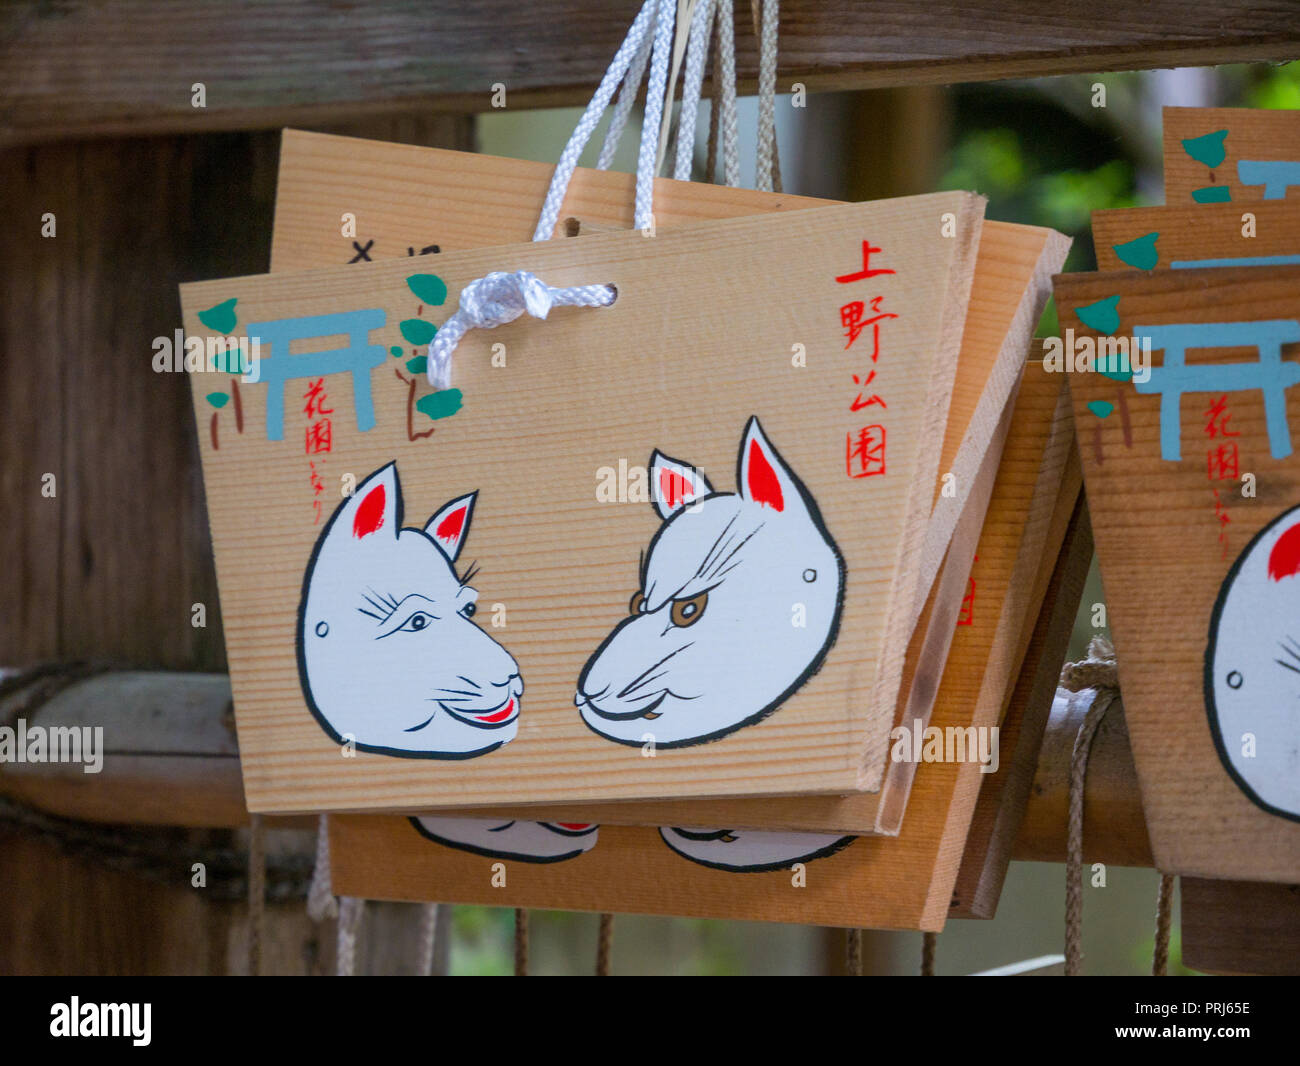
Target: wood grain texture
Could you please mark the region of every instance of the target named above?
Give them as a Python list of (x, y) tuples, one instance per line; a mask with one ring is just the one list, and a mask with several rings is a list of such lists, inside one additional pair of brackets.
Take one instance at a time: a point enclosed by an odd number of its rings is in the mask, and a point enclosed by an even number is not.
[[(1050, 566), (1050, 579), (1036, 618), (1027, 620), (1033, 629), (1001, 728), (1000, 739), (1004, 770), (984, 781), (974, 810), (951, 903), (950, 918), (993, 918), (1011, 859), (1024, 857), (1017, 849), (1023, 822), (1037, 798), (1032, 787), (1058, 681), (1093, 553), (1092, 536), (1085, 503), (1080, 499), (1081, 473), (1076, 458), (1071, 458), (1053, 522), (1068, 521), (1063, 540), (1048, 541), (1061, 544), (1056, 560), (1044, 559)], [(1065, 822), (1046, 823), (1064, 839)]]
[[(272, 271), (294, 270), (350, 261), (361, 245), (372, 260), (399, 257), (433, 245), (444, 251), (521, 242), (530, 239), (554, 169), (548, 164), (395, 145), (366, 143), (294, 130), (284, 131), (272, 252)], [(933, 517), (920, 548), (920, 580), (908, 632), (922, 609), (999, 417), (1019, 378), (1021, 357), (1018, 338), (1009, 333), (1036, 325), (1042, 283), (1065, 259), (1067, 240), (1053, 231), (1004, 223), (985, 223), (976, 264), (979, 298), (969, 304), (943, 441), (935, 470), (953, 474), (954, 494), (943, 497), (936, 481)], [(659, 178), (654, 197), (656, 226), (663, 230), (698, 221), (829, 206), (833, 201)], [(579, 167), (569, 185), (557, 232), (565, 232), (571, 221), (585, 234), (631, 228), (633, 221), (634, 175)], [(356, 215), (359, 241), (341, 238), (338, 220), (345, 211)], [(1033, 269), (1038, 287), (1028, 293), (1025, 270)]]
[(1187, 877), (1179, 879), (1183, 964), (1191, 969), (1216, 974), (1290, 976), (1300, 975), (1300, 885), (1216, 880)]
[[(600, 3), (551, 0), (523, 5), (484, 0), (472, 4), (394, 0), (326, 11), (308, 1), (227, 0), (203, 5), (170, 4), (160, 0), (77, 0), (54, 8), (28, 0), (6, 5), (0, 30), (0, 65), (9, 72), (0, 104), (4, 140), (21, 140), (131, 131), (207, 130), (340, 121), (385, 109), (487, 111), (494, 83), (506, 85), (512, 108), (586, 102), (640, 6), (637, 0)], [(787, 0), (780, 13), (779, 86), (799, 81), (816, 91), (1294, 58), (1300, 49), (1291, 6), (1281, 0), (1224, 0), (1213, 9), (1155, 0), (1138, 7), (1116, 0), (1081, 5), (1077, 0), (976, 0), (945, 10), (941, 19), (919, 0), (882, 0), (873, 4)], [(736, 6), (737, 69), (742, 93), (754, 91), (757, 55), (748, 9)], [(193, 108), (190, 86), (197, 81), (207, 85), (207, 107)]]
[[(529, 679), (533, 712), (516, 741), (488, 757), (449, 765), (362, 755), (339, 766), (339, 752), (298, 701), (292, 638), (303, 570), (317, 536), (301, 448), (265, 440), (265, 389), (243, 388), (246, 434), (228, 434), (222, 449), (203, 449), (250, 808), (283, 812), (317, 807), (402, 808), (503, 799), (552, 799), (876, 787), (905, 644), (885, 621), (910, 607), (917, 575), (906, 549), (918, 544), (928, 515), (936, 454), (921, 443), (942, 438), (948, 395), (930, 376), (954, 373), (959, 332), (944, 325), (957, 288), (968, 290), (982, 205), (964, 193), (814, 210), (795, 216), (730, 219), (645, 237), (629, 232), (438, 256), (437, 269), (453, 294), (471, 279), (502, 266), (532, 269), (553, 284), (590, 283), (595, 276), (619, 287), (619, 302), (607, 308), (558, 312), (540, 328), (529, 320), (465, 339), (456, 355), (456, 383), (472, 401), (429, 442), (407, 442), (404, 388), (375, 389), (379, 430), (362, 435), (349, 418), (335, 418), (333, 468), (363, 477), (398, 456), (408, 513), (431, 512), (445, 499), (478, 488), (474, 554), (494, 568), (490, 598), (510, 605), (509, 643)], [(840, 643), (817, 675), (772, 718), (706, 749), (682, 749), (650, 766), (637, 749), (613, 744), (588, 732), (571, 704), (580, 665), (626, 610), (633, 563), (654, 525), (647, 505), (602, 505), (594, 492), (599, 467), (669, 446), (707, 471), (729, 471), (746, 418), (762, 414), (766, 430), (817, 498), (859, 591), (846, 600)], [(890, 473), (869, 486), (844, 474), (844, 439), (852, 417), (839, 414), (827, 387), (849, 375), (836, 306), (835, 271), (858, 266), (863, 231), (883, 247), (897, 248), (899, 331), (892, 343), (910, 359), (880, 373), (890, 399)], [(185, 286), (187, 333), (203, 335), (196, 311), (237, 296), (243, 322), (368, 306), (387, 309), (386, 348), (415, 301), (404, 282), (412, 267), (405, 259), (297, 273)], [(626, 340), (652, 330), (660, 393), (646, 418), (645, 348)], [(750, 261), (783, 260), (783, 271), (746, 274), (743, 286), (732, 283), (740, 254)], [(818, 353), (808, 373), (790, 367), (788, 336)], [(207, 420), (211, 377), (193, 374), (197, 417)], [(330, 397), (345, 413), (353, 401), (348, 377), (331, 378)], [(506, 344), (510, 370), (499, 374), (487, 360), (490, 343)], [(957, 215), (957, 238), (944, 240), (934, 223), (947, 210)], [(534, 526), (540, 499), (551, 500), (544, 538)], [(579, 559), (585, 570), (581, 589), (564, 578)], [(681, 398), (703, 395), (710, 403), (674, 409)], [(929, 466), (919, 492), (911, 475)], [(256, 510), (256, 531), (243, 519)]]
[[(273, 134), (206, 135), (14, 148), (0, 152), (0, 182), (14, 211), (31, 220), (0, 253), (6, 296), (0, 311), (0, 463), (0, 546), (9, 565), (0, 598), (0, 656), (11, 666), (46, 659), (87, 657), (168, 669), (224, 670), (225, 652), (191, 406), (183, 375), (153, 372), (154, 338), (171, 336), (180, 318), (176, 284), (193, 278), (262, 271), (267, 266), (278, 136)], [(365, 131), (376, 138), (395, 133), (426, 143), (467, 147), (473, 139), (469, 121), (442, 115), (432, 119), (370, 122)], [(195, 602), (207, 607), (206, 628), (190, 625)], [(55, 237), (42, 237), (43, 214), (54, 214)], [(53, 474), (56, 496), (42, 496), (42, 477)]]
[[(662, 843), (656, 830), (604, 824), (596, 848), (580, 858), (543, 867), (509, 863), (509, 892), (489, 887), (490, 860), (434, 844), (417, 834), (405, 819), (369, 815), (331, 818), (335, 890), (377, 898), (432, 899), (570, 909), (660, 913), (889, 928), (937, 929), (944, 925), (968, 821), (982, 777), (977, 762), (924, 763), (919, 766), (900, 836), (861, 836), (840, 853), (808, 863), (808, 887), (793, 890), (790, 871), (737, 874), (708, 869), (680, 859)], [(1027, 604), (1042, 557), (1056, 551), (1043, 543), (1053, 520), (1071, 437), (1062, 379), (1031, 363), (1021, 387), (1011, 431), (978, 550), (973, 625), (958, 628), (930, 723), (939, 728), (997, 724), (1017, 669), (1016, 648), (1033, 604)], [(684, 819), (665, 824), (716, 825), (714, 804), (698, 801), (661, 806)], [(813, 806), (820, 798), (747, 801), (773, 807), (770, 824), (791, 828), (789, 810)], [(546, 806), (545, 817), (558, 821), (588, 821), (581, 806)], [(619, 806), (650, 808), (648, 804), (606, 805), (598, 809), (615, 814)]]
[[(1253, 205), (1264, 200), (1265, 190), (1262, 184), (1244, 184), (1237, 168), (1240, 161), (1300, 161), (1300, 110), (1282, 109), (1164, 107), (1163, 112), (1163, 150), (1166, 205), (1178, 207), (1199, 203), (1192, 198), (1195, 192), (1227, 189), (1232, 203)], [(1205, 160), (1217, 160), (1218, 154), (1196, 158), (1182, 146), (1184, 140), (1204, 137), (1226, 129), (1227, 134), (1222, 143), (1223, 159), (1216, 166), (1209, 166)], [(1293, 189), (1286, 195), (1294, 201), (1300, 195), (1300, 189)]]
[[(960, 399), (972, 418), (963, 447), (953, 449), (953, 425), (945, 442), (945, 452), (952, 450), (955, 466), (971, 454), (984, 398), (972, 405), (973, 384), (970, 366), (987, 365), (993, 344), (1000, 349), (989, 386), (996, 394), (1001, 366), (1021, 364), (1041, 307), (1042, 272), (1064, 257), (1065, 246), (1050, 240), (1043, 245), (1032, 268), (1033, 249), (1006, 243), (1019, 236), (988, 222), (977, 262), (963, 355), (976, 353), (977, 359), (959, 363), (959, 388), (954, 391), (954, 412)], [(898, 832), (900, 809), (908, 794), (908, 774), (893, 776), (892, 769), (880, 794), (654, 803), (622, 803), (603, 806), (581, 805), (561, 808), (557, 817), (620, 824), (684, 824), (693, 816), (698, 824), (721, 824), (754, 828), (828, 830), (863, 833)], [(955, 621), (958, 607), (951, 602), (937, 609), (932, 596), (909, 640), (894, 723), (902, 722), (934, 616), (937, 633)], [(1042, 541), (1036, 532), (1027, 539), (1024, 559), (1015, 557), (1018, 538), (977, 549), (987, 557), (981, 568), (996, 574), (998, 566), (1020, 566), (1011, 596), (1032, 598)], [(1050, 454), (1037, 469), (1042, 480), (1031, 493), (1037, 515), (1050, 508), (1069, 453), (1069, 440), (1053, 438)], [(936, 681), (946, 668), (942, 662), (924, 664), (922, 689), (928, 689), (914, 709), (924, 719), (937, 695)], [(949, 668), (956, 674), (966, 669), (972, 678), (998, 676), (978, 650)], [(1021, 404), (1049, 403), (1042, 391)], [(935, 509), (954, 507), (954, 500), (939, 498)], [(975, 480), (964, 473), (958, 485), (968, 488)], [(888, 800), (893, 808), (886, 815), (881, 806)], [(1055, 417), (1065, 419), (1063, 398), (1061, 411)], [(505, 813), (499, 805), (491, 813)], [(938, 497), (942, 478), (934, 490)]]
[[(1240, 469), (1257, 477), (1257, 496), (1243, 496), (1238, 479), (1216, 480), (1208, 463), (1204, 411), (1217, 395), (1193, 394), (1182, 403), (1181, 461), (1163, 461), (1159, 441), (1159, 398), (1093, 373), (1074, 373), (1071, 385), (1087, 492), (1118, 661), (1127, 720), (1155, 863), (1163, 872), (1202, 877), (1294, 881), (1300, 873), (1300, 825), (1256, 806), (1229, 776), (1216, 751), (1207, 714), (1203, 683), (1204, 659), (1212, 607), (1230, 567), (1254, 534), (1300, 498), (1300, 474), (1294, 458), (1273, 459), (1265, 436), (1262, 394), (1258, 391), (1227, 392)], [(1096, 336), (1079, 319), (1075, 309), (1119, 294), (1119, 335), (1139, 324), (1297, 318), (1300, 267), (1281, 267), (1267, 272), (1251, 268), (1062, 275), (1055, 283), (1062, 328)], [(1127, 430), (1121, 410), (1102, 420), (1086, 407), (1093, 400), (1127, 404)], [(1254, 357), (1246, 348), (1194, 354), (1191, 358), (1226, 362)], [(1292, 388), (1286, 398), (1287, 419), (1292, 426), (1300, 413), (1300, 395)], [(1216, 516), (1216, 489), (1227, 525)]]
[[(1116, 247), (1154, 233), (1160, 235), (1153, 243), (1158, 259), (1153, 269), (1190, 269), (1187, 265), (1212, 260), (1288, 256), (1300, 256), (1300, 215), (1294, 203), (1263, 201), (1254, 203), (1151, 207), (1093, 211), (1092, 226), (1099, 270), (1130, 270), (1137, 264), (1124, 261)], [(1249, 212), (1253, 219), (1253, 237), (1242, 217)]]
[[(336, 221), (345, 209), (357, 215), (359, 232), (375, 259), (401, 255), (430, 240), (446, 250), (527, 238), (552, 173), (546, 164), (357, 142), (288, 130), (284, 134), (272, 269), (304, 268), (346, 258), (352, 245), (339, 237)], [(943, 479), (935, 479), (935, 505), (922, 554), (921, 579), (915, 610), (919, 610), (991, 440), (992, 431), (1017, 383), (1027, 341), (1040, 313), (1046, 279), (1063, 261), (1068, 243), (1051, 231), (998, 223), (984, 224), (938, 470), (952, 475), (953, 496), (942, 495)], [(662, 229), (710, 217), (727, 217), (816, 206), (828, 201), (661, 180), (656, 183), (656, 224)], [(632, 175), (580, 169), (575, 174), (560, 218), (573, 220), (581, 234), (631, 227)], [(858, 831), (876, 828), (875, 797), (863, 796), (850, 827)], [(615, 821), (644, 819), (625, 803), (611, 817)], [(492, 191), (492, 210), (484, 210), (478, 189)], [(910, 690), (910, 672), (903, 689)]]

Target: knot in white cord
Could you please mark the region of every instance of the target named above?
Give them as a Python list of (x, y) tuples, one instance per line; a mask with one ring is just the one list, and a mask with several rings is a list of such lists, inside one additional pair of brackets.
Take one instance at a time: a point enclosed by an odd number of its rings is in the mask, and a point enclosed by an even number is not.
[(556, 288), (547, 285), (530, 271), (492, 272), (468, 284), (460, 293), (458, 309), (438, 330), (428, 347), (427, 372), (429, 381), (437, 389), (449, 388), (451, 355), (465, 334), (474, 328), (490, 329), (513, 321), (526, 312), (535, 318), (546, 319), (553, 306), (607, 306), (615, 300), (615, 290), (609, 285), (593, 285)]

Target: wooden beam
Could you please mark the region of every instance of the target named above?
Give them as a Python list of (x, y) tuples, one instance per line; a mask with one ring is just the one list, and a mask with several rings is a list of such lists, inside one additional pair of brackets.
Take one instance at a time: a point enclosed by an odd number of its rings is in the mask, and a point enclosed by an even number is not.
[[(230, 688), (226, 675), (155, 672), (120, 672), (100, 675), (65, 688), (40, 707), (26, 713), (28, 726), (104, 726), (105, 752), (101, 772), (88, 775), (78, 763), (0, 763), (0, 796), (25, 804), (47, 814), (91, 822), (202, 827), (239, 827), (247, 822), (234, 735), (230, 723)], [(1110, 711), (1095, 740), (1090, 764), (1085, 822), (1086, 856), (1123, 865), (1151, 865), (1137, 788), (1120, 712)], [(1065, 848), (1065, 789), (1071, 745), (1079, 724), (1076, 716), (1053, 710), (1043, 743), (1044, 761), (1039, 765), (1012, 858), (1062, 862)], [(0, 701), (0, 722), (12, 722), (23, 693)], [(279, 825), (312, 825), (313, 817), (275, 819)]]
[[(15, 0), (0, 9), (0, 143), (127, 133), (254, 128), (341, 121), (381, 111), (488, 111), (494, 84), (504, 85), (510, 108), (586, 102), (639, 7), (640, 0), (473, 0), (380, 0), (358, 5), (323, 5), (306, 0), (221, 0), (197, 5), (155, 0), (67, 0), (55, 6), (40, 0)], [(1222, 0), (1211, 6), (1179, 0), (972, 0), (938, 9), (926, 0), (787, 0), (782, 4), (778, 87), (786, 92), (796, 80), (817, 91), (1295, 58), (1300, 54), (1300, 23), (1286, 0)], [(737, 66), (741, 92), (752, 92), (756, 79), (756, 46), (747, 3), (736, 4)], [(206, 107), (193, 106), (192, 85), (205, 85)]]
[(1184, 877), (1179, 882), (1181, 900), (1182, 964), (1195, 970), (1219, 974), (1241, 974), (1291, 976), (1300, 975), (1300, 886), (1259, 882), (1221, 881)]
[[(1122, 705), (1117, 701), (1111, 705), (1095, 734), (1090, 753), (1084, 797), (1083, 850), (1085, 862), (1101, 862), (1121, 866), (1150, 867), (1154, 865)], [(1055, 699), (1047, 725), (1029, 798), (1012, 855), (1020, 860), (1065, 862), (1071, 754), (1074, 742), (1091, 701), (1087, 692), (1080, 699)]]

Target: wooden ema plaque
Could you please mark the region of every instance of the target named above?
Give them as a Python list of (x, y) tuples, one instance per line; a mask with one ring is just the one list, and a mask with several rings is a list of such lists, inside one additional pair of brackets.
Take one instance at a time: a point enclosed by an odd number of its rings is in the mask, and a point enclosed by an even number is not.
[[(1133, 752), (1156, 865), (1163, 872), (1203, 877), (1296, 881), (1300, 876), (1300, 770), (1294, 702), (1300, 690), (1300, 655), (1290, 622), (1300, 582), (1300, 473), (1290, 440), (1300, 403), (1294, 385), (1300, 381), (1300, 267), (1064, 275), (1055, 280), (1065, 356), (1076, 361), (1071, 386), (1084, 473)], [(1087, 371), (1078, 362), (1090, 348), (1108, 361)]]
[(1300, 110), (1165, 107), (1163, 111), (1163, 149), (1166, 205), (1178, 207), (1196, 204), (1248, 204), (1297, 197), (1300, 189)]
[[(550, 166), (497, 158), (287, 131), (282, 151), (272, 268), (304, 266), (341, 257), (413, 255), (424, 249), (461, 247), (469, 242), (517, 239), (527, 234), (551, 173)], [(1061, 266), (1068, 242), (1051, 231), (999, 223), (984, 224), (939, 469), (952, 477), (939, 477), (922, 566), (922, 583), (934, 575), (933, 546), (949, 535), (979, 473), (1041, 307), (1048, 276)], [(659, 181), (655, 217), (660, 228), (708, 217), (786, 210), (828, 202), (698, 184)], [(611, 172), (578, 170), (564, 208), (586, 228), (630, 225), (631, 176)], [(877, 806), (892, 795), (886, 831), (895, 832), (907, 794), (909, 764), (891, 764), (882, 793), (856, 796), (853, 805), (840, 807), (843, 823), (833, 827), (821, 822), (825, 805), (815, 801), (803, 814), (799, 798), (786, 803), (799, 825), (864, 832), (881, 827)], [(942, 611), (927, 608), (946, 638), (965, 590), (964, 570)], [(359, 240), (341, 243), (331, 222), (346, 205), (364, 222)], [(609, 811), (609, 821), (653, 820), (654, 812), (624, 803)], [(910, 650), (898, 715), (903, 715), (924, 627)], [(488, 187), (503, 209), (487, 213), (466, 190)], [(942, 661), (941, 655), (924, 681), (932, 699)], [(745, 823), (756, 814), (743, 803), (729, 814)], [(973, 551), (981, 516), (975, 516), (968, 551)]]
[(1099, 270), (1182, 270), (1232, 266), (1276, 267), (1300, 264), (1300, 211), (1294, 203), (1262, 202), (1245, 206), (1224, 204), (1117, 209), (1092, 212), (1092, 224)]
[[(249, 805), (252, 810), (422, 809), (453, 804), (879, 788), (918, 575), (983, 205), (965, 193), (714, 222), (648, 236), (631, 232), (438, 255), (437, 262), (396, 260), (182, 287), (190, 337), (250, 337), (260, 341), (259, 384), (240, 386), (228, 372), (192, 374)], [(466, 283), (498, 269), (531, 270), (551, 285), (614, 284), (619, 298), (610, 307), (570, 309), (466, 337), (455, 356), (455, 389), (421, 392), (417, 353)], [(871, 328), (845, 309), (845, 292), (871, 300), (909, 358), (889, 366)], [(645, 459), (653, 500), (640, 500), (622, 484), (606, 499), (597, 490), (606, 472)], [(740, 597), (729, 605), (713, 570), (748, 560), (755, 580), (731, 581)], [(754, 670), (761, 599), (771, 600), (772, 647)], [(494, 576), (479, 622), (469, 559)], [(736, 266), (771, 260), (784, 266), (762, 272)], [(887, 238), (899, 250), (894, 267), (883, 264)], [(775, 580), (799, 559), (789, 589)], [(318, 446), (327, 414), (331, 446)]]

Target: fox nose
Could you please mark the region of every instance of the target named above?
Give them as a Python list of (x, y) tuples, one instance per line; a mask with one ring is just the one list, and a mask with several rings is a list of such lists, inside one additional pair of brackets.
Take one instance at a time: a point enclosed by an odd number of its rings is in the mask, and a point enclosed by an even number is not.
[(518, 695), (522, 695), (524, 688), (524, 684), (520, 673), (516, 670), (508, 675), (504, 680), (491, 682), (492, 686), (498, 688), (507, 688), (518, 685)]

